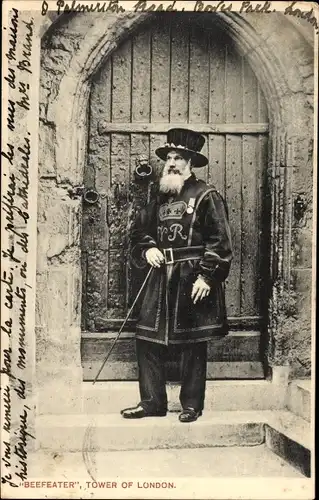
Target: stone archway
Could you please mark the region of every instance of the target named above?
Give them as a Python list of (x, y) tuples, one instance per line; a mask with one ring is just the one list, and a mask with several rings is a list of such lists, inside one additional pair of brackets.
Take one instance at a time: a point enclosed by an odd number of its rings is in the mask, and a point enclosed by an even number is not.
[[(80, 248), (81, 202), (75, 187), (82, 185), (86, 151), (86, 117), (91, 78), (116, 47), (118, 43), (153, 15), (128, 13), (121, 15), (100, 14), (96, 17), (88, 14), (61, 16), (43, 38), (41, 73), (38, 229), (37, 304), (37, 377), (39, 389), (38, 413), (60, 413), (80, 410), (82, 373), (80, 358), (81, 282)], [(262, 87), (269, 107), (270, 131), (269, 177), (271, 181), (272, 218), (270, 239), (271, 255), (271, 290), (268, 359), (270, 366), (285, 364), (292, 346), (285, 336), (285, 328), (290, 309), (286, 307), (287, 299), (291, 299), (291, 285), (305, 290), (293, 304), (295, 319), (303, 324), (303, 340), (309, 349), (311, 335), (309, 321), (305, 323), (304, 304), (307, 300), (309, 312), (310, 295), (305, 293), (311, 281), (311, 256), (312, 144), (312, 98), (313, 50), (301, 35), (281, 13), (272, 16), (242, 15), (231, 13), (219, 13), (215, 19), (232, 37), (242, 54), (246, 56)], [(306, 239), (308, 251), (297, 258), (298, 245)], [(293, 61), (286, 49), (287, 43), (294, 54)], [(71, 389), (67, 395), (62, 389), (67, 385)], [(296, 206), (300, 208), (296, 217)]]

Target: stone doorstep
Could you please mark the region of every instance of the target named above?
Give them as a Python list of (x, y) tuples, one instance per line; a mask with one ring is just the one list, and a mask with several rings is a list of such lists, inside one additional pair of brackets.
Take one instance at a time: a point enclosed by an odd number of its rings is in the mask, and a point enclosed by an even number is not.
[(267, 447), (277, 455), (282, 458), (288, 463), (294, 467), (307, 477), (311, 477), (311, 451), (299, 443), (291, 439), (283, 433), (278, 431), (266, 423), (265, 428), (265, 442)]
[[(286, 392), (287, 388), (283, 386), (279, 386), (265, 380), (255, 380), (235, 381), (207, 381), (205, 404), (205, 409), (209, 411), (251, 411), (274, 410), (285, 409)], [(82, 386), (82, 408), (84, 413), (91, 414), (100, 414), (119, 413), (121, 409), (135, 405), (139, 401), (138, 382), (111, 382), (99, 382), (94, 385), (90, 382), (84, 382)], [(179, 411), (181, 407), (179, 401), (179, 392), (180, 388), (179, 384), (167, 384), (167, 392), (170, 411)]]
[[(269, 449), (265, 443), (259, 446), (247, 447), (224, 447), (188, 449), (165, 449), (130, 451), (96, 452), (79, 452), (58, 454), (47, 451), (39, 451), (35, 454), (28, 456), (28, 470), (30, 481), (34, 478), (48, 478), (52, 481), (65, 480), (80, 480), (82, 487), (77, 498), (84, 498), (83, 491), (89, 491), (84, 487), (85, 481), (115, 481), (120, 490), (120, 478), (125, 479), (129, 478), (135, 482), (145, 479), (154, 481), (173, 480), (178, 478), (177, 483), (179, 487), (181, 478), (187, 481), (197, 480), (202, 481), (231, 478), (230, 484), (234, 478), (247, 479), (255, 477), (262, 478), (277, 478), (281, 480), (298, 479), (306, 482), (303, 474)], [(106, 498), (107, 493), (111, 493), (108, 488), (103, 488), (101, 497)], [(112, 488), (112, 494), (116, 493), (118, 489)], [(194, 489), (198, 491), (198, 484)], [(51, 491), (47, 488), (46, 493)]]
[(75, 452), (94, 452), (134, 450), (167, 449), (241, 446), (254, 446), (266, 443), (269, 448), (286, 460), (304, 474), (308, 476), (310, 469), (310, 457), (311, 443), (309, 423), (288, 411), (236, 411), (212, 412), (206, 411), (196, 422), (189, 424), (183, 424), (179, 422), (175, 413), (170, 413), (164, 418), (149, 418), (132, 421), (124, 419), (119, 415), (115, 414), (87, 416), (83, 415), (39, 416), (37, 422), (37, 442), (38, 450), (47, 450), (58, 453)]
[(309, 422), (311, 421), (311, 413), (312, 411), (311, 406), (312, 388), (312, 384), (311, 380), (293, 380), (288, 386), (286, 406), (289, 410), (298, 416), (301, 417)]

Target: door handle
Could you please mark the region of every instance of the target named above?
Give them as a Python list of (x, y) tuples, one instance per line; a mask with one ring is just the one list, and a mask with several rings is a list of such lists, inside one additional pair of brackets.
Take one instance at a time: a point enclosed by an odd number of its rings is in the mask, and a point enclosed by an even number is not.
[(68, 194), (72, 200), (81, 197), (82, 197), (84, 202), (87, 204), (91, 205), (96, 204), (99, 200), (100, 197), (98, 192), (93, 188), (85, 188), (82, 184), (81, 186), (77, 186), (69, 187), (68, 190)]
[(149, 180), (153, 172), (152, 166), (149, 164), (149, 160), (146, 155), (140, 155), (137, 159), (136, 157), (135, 176), (136, 180)]
[(99, 200), (100, 197), (98, 192), (94, 189), (92, 188), (87, 188), (89, 189), (85, 189), (83, 193), (83, 201), (88, 204), (91, 205), (96, 204)]

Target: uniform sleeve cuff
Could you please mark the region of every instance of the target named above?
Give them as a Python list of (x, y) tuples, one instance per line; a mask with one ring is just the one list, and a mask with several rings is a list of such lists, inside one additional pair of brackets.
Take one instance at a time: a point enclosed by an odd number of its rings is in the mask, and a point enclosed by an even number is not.
[(212, 288), (214, 284), (215, 279), (206, 276), (206, 275), (199, 273), (198, 276), (199, 277), (204, 280), (206, 284)]

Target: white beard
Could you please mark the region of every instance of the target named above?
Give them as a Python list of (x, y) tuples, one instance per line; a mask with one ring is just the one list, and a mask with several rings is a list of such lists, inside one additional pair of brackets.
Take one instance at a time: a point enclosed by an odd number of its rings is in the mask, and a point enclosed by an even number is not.
[(160, 190), (162, 193), (166, 193), (179, 194), (184, 184), (184, 178), (181, 174), (175, 173), (171, 173), (169, 174), (163, 175), (160, 180)]

